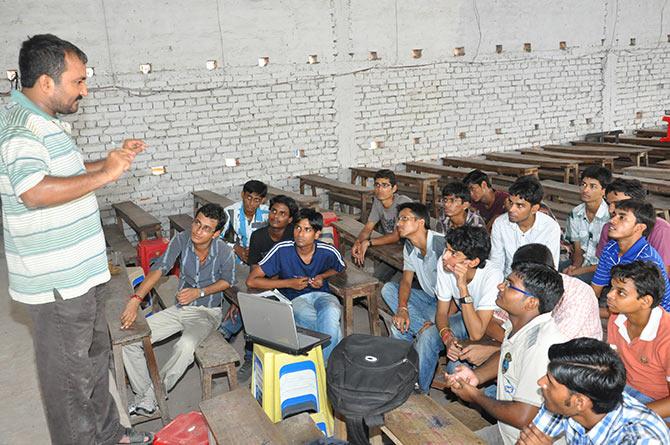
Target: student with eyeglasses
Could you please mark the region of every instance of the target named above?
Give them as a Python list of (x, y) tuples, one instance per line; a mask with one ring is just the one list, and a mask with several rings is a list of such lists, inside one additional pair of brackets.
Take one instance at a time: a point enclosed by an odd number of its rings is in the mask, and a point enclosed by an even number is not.
[[(221, 304), (224, 297), (222, 292), (234, 283), (235, 258), (233, 250), (219, 237), (226, 220), (226, 215), (222, 207), (216, 204), (206, 204), (197, 211), (190, 230), (175, 234), (162, 256), (153, 264), (149, 273), (129, 300), (121, 317), (122, 329), (129, 329), (134, 322), (141, 302), (154, 287), (162, 276), (166, 275), (180, 258), (180, 272), (175, 304), (147, 318), (153, 344), (181, 331), (181, 336), (174, 347), (172, 355), (160, 372), (166, 391), (171, 390), (193, 361), (195, 348), (220, 325), (222, 318)], [(150, 415), (155, 412), (157, 405), (153, 388), (141, 344), (135, 343), (123, 347), (123, 360), (132, 389), (136, 395), (135, 401), (129, 403), (129, 414)]]
[[(406, 196), (397, 194), (397, 184), (396, 177), (393, 171), (386, 169), (377, 171), (374, 177), (374, 195), (372, 207), (365, 225), (359, 234), (352, 248), (352, 257), (355, 263), (361, 266), (364, 262), (366, 252), (369, 247), (397, 243), (400, 239), (396, 226), (398, 215), (398, 206), (412, 201)], [(397, 270), (383, 262), (377, 262), (375, 266), (374, 276), (382, 282), (387, 282), (396, 274)], [(384, 236), (373, 239), (369, 237), (375, 228)]]

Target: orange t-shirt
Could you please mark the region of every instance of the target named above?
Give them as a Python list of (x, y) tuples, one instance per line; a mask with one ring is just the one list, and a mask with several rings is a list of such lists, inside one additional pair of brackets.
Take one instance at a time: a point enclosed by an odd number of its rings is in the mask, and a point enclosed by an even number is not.
[(614, 314), (610, 316), (608, 323), (608, 342), (617, 351), (625, 365), (627, 376), (627, 384), (655, 400), (663, 399), (670, 396), (668, 385), (670, 378), (670, 313), (657, 306), (652, 311), (648, 322), (640, 336), (630, 341), (626, 327), (628, 323), (627, 318), (624, 314)]

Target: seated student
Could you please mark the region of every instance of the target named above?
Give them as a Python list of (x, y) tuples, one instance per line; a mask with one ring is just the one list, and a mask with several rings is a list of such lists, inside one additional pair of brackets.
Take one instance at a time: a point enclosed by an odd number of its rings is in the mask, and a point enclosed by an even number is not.
[(451, 230), (465, 225), (477, 227), (485, 227), (486, 223), (476, 210), (471, 207), (471, 196), (467, 186), (460, 182), (450, 182), (443, 187), (442, 192), (442, 196), (443, 206), (441, 210), (436, 231), (445, 235)]
[[(423, 327), (434, 322), (437, 303), (435, 293), (437, 274), (437, 267), (445, 247), (445, 237), (431, 230), (429, 225), (430, 219), (427, 207), (423, 204), (411, 202), (400, 205), (397, 227), (399, 235), (406, 239), (403, 251), (404, 269), (400, 283), (389, 282), (384, 285), (381, 292), (382, 297), (394, 314), (391, 329), (391, 336), (413, 342), (413, 336), (419, 334)], [(421, 289), (415, 288), (411, 285), (416, 274)]]
[(268, 213), (269, 213), (268, 206), (263, 203), (267, 194), (267, 186), (262, 182), (255, 180), (250, 180), (245, 183), (241, 194), (242, 200), (229, 206), (224, 209), (228, 217), (226, 224), (223, 229), (221, 237), (225, 238), (231, 231), (234, 244), (233, 249), (240, 261), (248, 264), (249, 244), (252, 233), (256, 230), (267, 225)]
[[(293, 239), (293, 228), (292, 223), (298, 212), (298, 205), (292, 198), (282, 195), (271, 198), (268, 220), (268, 225), (252, 232), (249, 248), (248, 264), (252, 267), (258, 263), (277, 243)], [(241, 330), (243, 326), (238, 307), (231, 304), (219, 329), (222, 334), (228, 340)], [(244, 360), (237, 373), (238, 383), (246, 382), (251, 375), (252, 367), (252, 344), (248, 341), (245, 346)]]
[[(559, 330), (551, 315), (552, 310), (563, 294), (562, 280), (557, 271), (545, 265), (526, 263), (516, 264), (512, 272), (500, 286), (496, 304), (510, 315), (510, 319), (506, 326), (506, 333), (500, 351), (492, 356), (481, 366), (473, 370), (465, 366), (458, 366), (453, 374), (446, 374), (447, 383), (453, 392), (464, 401), (477, 404), (499, 422), (495, 425), (479, 430), (476, 434), (489, 443), (515, 444), (521, 429), (527, 426), (537, 413), (542, 402), (537, 381), (546, 373), (548, 361), (547, 351), (551, 345), (566, 341), (565, 337)], [(497, 393), (495, 400), (476, 387), (497, 377)]]
[(494, 220), (500, 215), (507, 211), (507, 200), (509, 193), (499, 190), (494, 190), (489, 177), (483, 172), (479, 170), (473, 170), (465, 176), (462, 181), (468, 188), (470, 192), (472, 201), (472, 207), (479, 212), (486, 222), (488, 230), (490, 230)]
[[(666, 285), (665, 292), (659, 304), (666, 310), (670, 310), (670, 283), (661, 258), (657, 251), (649, 245), (645, 237), (652, 230), (656, 218), (652, 206), (644, 202), (630, 199), (628, 200), (618, 201), (615, 205), (614, 215), (610, 221), (609, 230), (609, 235), (611, 239), (602, 252), (597, 269), (592, 281), (592, 286), (597, 296), (601, 298), (601, 303), (605, 302), (605, 296), (601, 295), (603, 288), (610, 285), (612, 267), (618, 264), (625, 264), (636, 260), (653, 262), (660, 268)], [(600, 315), (607, 318), (610, 314), (604, 307)]]
[(608, 342), (619, 353), (627, 371), (626, 392), (652, 409), (663, 418), (670, 417), (670, 391), (668, 385), (670, 378), (670, 315), (658, 306), (664, 294), (665, 284), (657, 265), (650, 262), (634, 261), (627, 264), (619, 264), (612, 268), (612, 287), (607, 296), (607, 304), (612, 314), (608, 322)]
[[(419, 387), (426, 394), (429, 390), (438, 361), (439, 354), (444, 350), (455, 350), (459, 348), (458, 341), (467, 339), (480, 340), (484, 335), (496, 306), (495, 302), (498, 292), (497, 286), (504, 280), (503, 273), (487, 260), (490, 250), (490, 241), (488, 233), (484, 227), (463, 226), (452, 230), (446, 236), (446, 248), (437, 269), (437, 282), (436, 286), (437, 306), (434, 325), (424, 331), (417, 337), (416, 348), (419, 355)], [(454, 362), (449, 362), (446, 370), (451, 370), (455, 367)], [(455, 354), (449, 354), (451, 359)]]
[[(627, 179), (617, 178), (608, 185), (606, 191), (606, 200), (609, 205), (610, 216), (614, 216), (615, 203), (622, 200), (631, 199), (642, 201), (646, 201), (647, 193), (640, 181), (636, 179)], [(656, 217), (653, 228), (647, 237), (648, 243), (658, 252), (662, 259), (667, 273), (670, 273), (670, 223), (662, 218)], [(605, 246), (609, 241), (609, 223), (607, 223), (602, 230), (596, 252), (596, 256), (600, 256)]]
[(549, 216), (539, 211), (544, 192), (539, 180), (533, 176), (525, 176), (517, 179), (509, 188), (510, 207), (507, 213), (497, 218), (493, 224), (491, 235), (491, 254), (489, 260), (498, 266), (506, 276), (510, 273), (513, 256), (517, 249), (525, 244), (538, 243), (546, 245), (550, 250), (557, 269), (559, 260), (561, 231), (557, 222)]
[(326, 361), (333, 349), (341, 339), (340, 321), (341, 307), (337, 298), (329, 292), (328, 279), (347, 268), (337, 249), (332, 245), (318, 241), (323, 225), (323, 216), (312, 208), (302, 208), (294, 219), (294, 240), (278, 242), (251, 271), (246, 283), (249, 288), (262, 289), (277, 289), (292, 302), (296, 325), (311, 330), (324, 333), (331, 337), (330, 343), (323, 351)]
[(563, 436), (568, 445), (589, 444), (670, 444), (668, 429), (662, 419), (652, 411), (623, 392), (627, 373), (622, 362), (606, 343), (589, 338), (579, 338), (551, 346), (548, 353), (549, 361), (546, 374), (537, 382), (541, 387), (544, 403), (531, 424), (522, 430), (517, 445), (551, 444), (556, 437)]
[[(218, 327), (222, 318), (221, 306), (223, 291), (233, 284), (235, 261), (233, 251), (219, 237), (227, 216), (218, 204), (207, 204), (198, 209), (190, 231), (183, 231), (172, 238), (166, 250), (129, 300), (121, 317), (122, 329), (128, 329), (135, 320), (140, 303), (162, 277), (172, 269), (178, 257), (180, 258), (180, 272), (176, 304), (154, 314), (146, 319), (150, 329), (153, 344), (181, 331), (181, 336), (173, 348), (173, 354), (160, 372), (166, 391), (172, 389), (194, 359), (194, 352), (199, 343)], [(130, 413), (147, 415), (156, 410), (156, 401), (141, 342), (123, 346), (123, 360), (131, 386), (136, 395), (136, 402), (129, 405)]]
[[(576, 278), (564, 274), (560, 274), (563, 281), (564, 294), (551, 312), (561, 334), (570, 339), (581, 337), (588, 337), (600, 340), (604, 337), (600, 320), (598, 302), (591, 286)], [(553, 268), (554, 261), (548, 248), (541, 244), (529, 244), (519, 248), (514, 256), (512, 268), (521, 263), (528, 263), (543, 264)], [(458, 352), (458, 359), (479, 365), (489, 356), (497, 351), (495, 345), (487, 341), (478, 343), (466, 341), (461, 343), (463, 347)], [(501, 342), (504, 337), (504, 331), (500, 325), (510, 318), (504, 310), (496, 310), (486, 332), (489, 336)]]
[[(386, 169), (381, 169), (374, 175), (374, 195), (372, 207), (365, 225), (359, 234), (352, 248), (352, 257), (355, 263), (359, 265), (363, 264), (366, 252), (369, 247), (397, 243), (400, 239), (396, 226), (399, 205), (412, 201), (409, 197), (397, 194), (397, 188), (396, 177), (393, 171)], [(382, 282), (390, 281), (397, 271), (392, 267), (382, 262), (375, 262), (374, 276)], [(383, 236), (373, 239), (369, 238), (376, 225)]]
[(604, 167), (592, 165), (584, 169), (581, 176), (581, 197), (582, 203), (574, 208), (568, 217), (565, 239), (572, 244), (572, 258), (567, 266), (562, 264), (559, 270), (569, 275), (574, 276), (589, 284), (596, 269), (598, 261), (596, 254), (596, 247), (603, 227), (610, 219), (607, 203), (604, 200), (605, 190), (611, 181), (611, 172)]

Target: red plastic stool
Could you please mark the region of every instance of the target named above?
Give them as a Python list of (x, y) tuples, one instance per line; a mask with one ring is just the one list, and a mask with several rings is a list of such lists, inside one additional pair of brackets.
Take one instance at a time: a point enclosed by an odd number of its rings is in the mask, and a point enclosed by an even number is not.
[(178, 415), (175, 419), (155, 434), (153, 445), (210, 445), (208, 434), (208, 426), (201, 412), (192, 412)]

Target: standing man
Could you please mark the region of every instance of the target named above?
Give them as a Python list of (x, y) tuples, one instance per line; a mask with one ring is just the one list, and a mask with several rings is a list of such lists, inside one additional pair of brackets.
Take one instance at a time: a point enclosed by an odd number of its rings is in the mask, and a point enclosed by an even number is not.
[(121, 427), (116, 406), (108, 389), (110, 346), (101, 285), (110, 279), (107, 263), (105, 242), (94, 191), (117, 180), (129, 168), (136, 155), (146, 147), (143, 141), (126, 139), (121, 148), (110, 151), (104, 160), (85, 163), (70, 134), (71, 126), (56, 115), (76, 113), (80, 99), (88, 94), (86, 82), (86, 55), (74, 45), (50, 34), (34, 36), (23, 42), (18, 58), (23, 92), (12, 91), (11, 100), (0, 113), (0, 191), (2, 198), (4, 237), (9, 279), (9, 292), (12, 299), (25, 304), (32, 318), (37, 368), (51, 439), (54, 444), (92, 444), (151, 443), (152, 436)]

